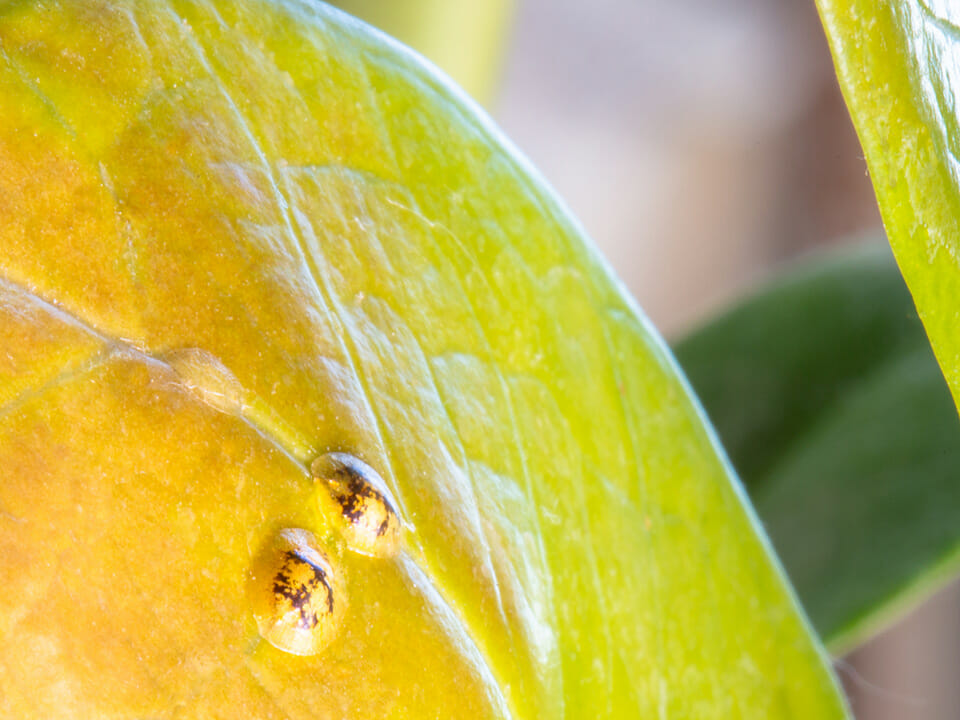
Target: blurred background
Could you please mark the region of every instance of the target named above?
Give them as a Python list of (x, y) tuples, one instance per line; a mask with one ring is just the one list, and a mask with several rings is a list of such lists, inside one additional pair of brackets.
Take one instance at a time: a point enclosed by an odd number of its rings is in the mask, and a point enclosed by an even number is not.
[[(779, 268), (818, 247), (854, 242), (881, 225), (862, 153), (834, 77), (832, 64), (813, 1), (751, 0), (487, 0), (461, 4), (439, 0), (347, 0), (339, 5), (392, 31), (442, 66), (484, 104), (504, 131), (556, 189), (668, 341), (695, 326)], [(859, 720), (960, 718), (960, 589), (954, 584), (835, 665)], [(415, 12), (435, 24), (411, 22)]]

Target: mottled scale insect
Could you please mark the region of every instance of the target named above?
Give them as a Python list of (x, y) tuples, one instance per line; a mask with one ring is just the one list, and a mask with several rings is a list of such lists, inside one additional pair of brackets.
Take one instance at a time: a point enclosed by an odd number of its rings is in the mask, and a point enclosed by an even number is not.
[(328, 453), (317, 458), (311, 465), (311, 474), (321, 488), (320, 496), (321, 508), (327, 516), (334, 516), (335, 522), (347, 545), (353, 551), (375, 557), (392, 557), (399, 549), (401, 524), (394, 504), (382, 479), (374, 469), (354, 456), (344, 453)]
[(346, 607), (345, 593), (334, 566), (320, 548), (314, 536), (306, 530), (287, 529), (280, 532), (256, 563), (251, 581), (254, 605), (254, 614), (260, 634), (276, 648), (292, 654), (305, 656), (317, 654), (331, 643), (341, 625)]

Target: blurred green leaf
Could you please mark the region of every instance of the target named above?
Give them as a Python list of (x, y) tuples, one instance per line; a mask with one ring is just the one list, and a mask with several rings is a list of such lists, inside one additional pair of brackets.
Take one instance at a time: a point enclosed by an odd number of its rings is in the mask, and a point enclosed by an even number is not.
[(849, 648), (910, 602), (950, 576), (960, 564), (957, 551), (960, 546), (960, 422), (907, 290), (890, 253), (877, 244), (813, 263), (778, 280), (678, 344), (676, 354), (714, 423), (815, 626), (833, 651)]

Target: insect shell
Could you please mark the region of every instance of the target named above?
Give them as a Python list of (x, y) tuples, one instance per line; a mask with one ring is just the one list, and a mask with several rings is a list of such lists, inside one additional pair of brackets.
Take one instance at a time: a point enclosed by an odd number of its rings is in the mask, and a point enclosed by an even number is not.
[(354, 456), (344, 453), (328, 453), (317, 458), (311, 465), (311, 474), (320, 487), (320, 504), (326, 515), (332, 516), (349, 549), (369, 556), (385, 558), (394, 556), (399, 551), (401, 526), (397, 512), (382, 479), (374, 469)]
[(311, 533), (300, 529), (284, 529), (274, 540), (257, 561), (251, 580), (255, 618), (260, 634), (276, 648), (295, 655), (307, 656), (319, 653), (334, 639), (341, 625), (346, 608), (345, 592), (336, 570)]

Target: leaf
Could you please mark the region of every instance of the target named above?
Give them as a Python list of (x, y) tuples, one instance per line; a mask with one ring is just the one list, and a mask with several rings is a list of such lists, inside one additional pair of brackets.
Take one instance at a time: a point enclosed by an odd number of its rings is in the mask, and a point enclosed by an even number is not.
[(474, 98), (486, 104), (494, 97), (506, 38), (514, 9), (513, 0), (473, 0), (468, 3), (452, 3), (439, 0), (338, 0), (332, 4), (384, 31), (422, 54), (435, 63)]
[[(0, 189), (3, 334), (0, 425), (0, 633), (0, 715), (7, 717), (776, 717), (833, 718), (845, 715), (836, 685), (669, 354), (608, 273), (565, 210), (473, 105), (406, 51), (321, 3), (6, 3), (0, 15)], [(402, 552), (386, 559), (353, 552), (306, 468), (327, 451), (354, 455), (377, 473), (403, 524)]]
[(871, 245), (820, 259), (782, 277), (675, 345), (678, 359), (719, 432), (807, 612), (829, 648), (839, 654), (865, 638), (921, 596), (949, 579), (960, 566), (960, 491), (955, 480), (960, 472), (960, 419), (892, 256), (881, 246)]
[(957, 298), (960, 293), (960, 213), (957, 94), (960, 83), (960, 68), (955, 61), (960, 41), (960, 9), (948, 0), (818, 0), (842, 87), (866, 154), (887, 234), (956, 403), (960, 397), (960, 337), (956, 334)]

